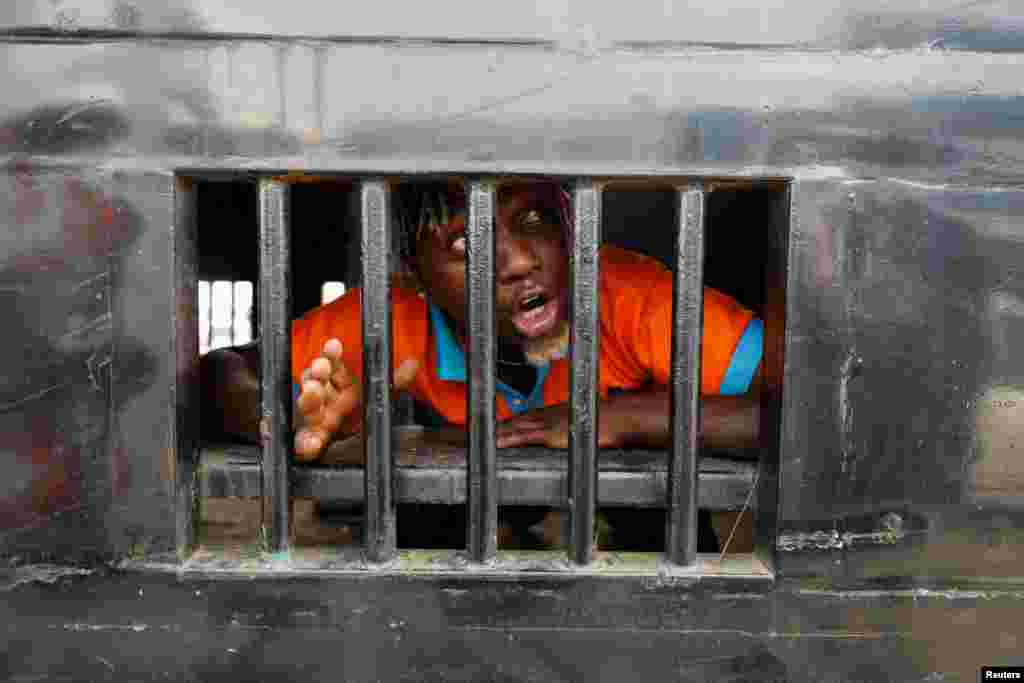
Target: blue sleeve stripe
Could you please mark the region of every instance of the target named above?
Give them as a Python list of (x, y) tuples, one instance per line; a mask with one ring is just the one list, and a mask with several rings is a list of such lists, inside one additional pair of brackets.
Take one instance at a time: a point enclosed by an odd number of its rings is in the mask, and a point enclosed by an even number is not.
[(719, 390), (719, 395), (739, 395), (747, 392), (758, 368), (762, 356), (763, 344), (763, 324), (761, 320), (755, 318), (749, 322), (733, 354)]
[(301, 392), (299, 384), (293, 382), (292, 387), (292, 394), (293, 402), (297, 400)]

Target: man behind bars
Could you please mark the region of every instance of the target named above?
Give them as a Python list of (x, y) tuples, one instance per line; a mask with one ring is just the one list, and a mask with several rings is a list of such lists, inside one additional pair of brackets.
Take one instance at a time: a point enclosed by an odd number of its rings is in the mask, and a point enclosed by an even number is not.
[[(572, 236), (568, 194), (556, 183), (533, 181), (502, 185), (498, 193), (494, 225), (497, 400), (497, 446), (501, 448), (533, 445), (567, 448), (569, 424), (569, 247)], [(404, 186), (393, 194), (402, 262), (416, 285), (392, 288), (394, 384), (452, 425), (466, 425), (466, 200), (460, 185), (441, 184)], [(653, 258), (610, 245), (600, 248), (600, 380), (599, 441), (600, 447), (665, 447), (670, 443), (669, 400), (673, 299), (673, 273)], [(294, 454), (301, 462), (318, 460), (332, 442), (359, 431), (362, 364), (360, 291), (351, 289), (346, 295), (303, 316), (292, 326), (292, 374), (296, 386)], [(750, 311), (716, 290), (705, 287), (701, 371), (701, 444), (715, 449), (738, 450), (757, 446), (762, 324)], [(206, 406), (223, 406), (215, 430), (251, 441), (258, 435), (259, 407), (256, 348), (214, 351), (204, 358), (203, 381)]]

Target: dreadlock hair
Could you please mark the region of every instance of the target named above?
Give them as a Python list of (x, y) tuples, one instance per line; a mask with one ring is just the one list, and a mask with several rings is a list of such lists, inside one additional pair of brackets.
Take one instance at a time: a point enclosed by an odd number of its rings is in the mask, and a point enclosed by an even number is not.
[[(400, 185), (392, 195), (393, 212), (392, 244), (394, 253), (398, 254), (400, 279), (420, 289), (416, 272), (417, 245), (425, 230), (436, 229), (467, 213), (467, 202), (462, 183), (457, 181), (416, 181)], [(566, 244), (571, 244), (571, 225), (570, 195), (565, 188), (552, 181), (542, 180), (526, 181), (535, 184), (546, 202), (556, 215), (552, 217), (561, 224)]]
[(393, 231), (395, 251), (407, 267), (415, 267), (417, 244), (424, 230), (433, 229), (447, 224), (466, 211), (465, 195), (459, 184), (442, 181), (433, 182), (415, 182), (401, 185), (393, 194)]

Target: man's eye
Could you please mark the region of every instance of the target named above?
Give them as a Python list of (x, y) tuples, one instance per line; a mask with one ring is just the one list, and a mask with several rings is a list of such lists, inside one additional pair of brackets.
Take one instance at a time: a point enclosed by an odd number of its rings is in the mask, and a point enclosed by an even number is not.
[(449, 248), (454, 252), (460, 254), (464, 254), (466, 250), (466, 239), (464, 235), (457, 235), (450, 242)]
[(545, 220), (541, 212), (535, 209), (532, 209), (525, 212), (521, 220), (521, 224), (525, 227), (533, 227), (544, 224)]
[(541, 234), (546, 236), (559, 225), (559, 221), (557, 217), (550, 212), (538, 209), (529, 209), (522, 214), (519, 219), (519, 229), (528, 232)]

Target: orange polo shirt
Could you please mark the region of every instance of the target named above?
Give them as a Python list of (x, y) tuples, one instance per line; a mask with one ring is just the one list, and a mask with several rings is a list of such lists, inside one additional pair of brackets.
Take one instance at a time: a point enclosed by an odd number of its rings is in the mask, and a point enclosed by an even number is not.
[[(650, 383), (666, 385), (670, 382), (672, 321), (672, 273), (656, 259), (607, 245), (600, 251), (600, 395), (606, 398), (610, 390), (633, 390)], [(409, 290), (392, 288), (392, 337), (393, 367), (410, 358), (418, 359), (420, 368), (410, 390), (416, 399), (430, 406), (451, 424), (466, 424), (465, 354), (442, 318), (423, 297)], [(701, 374), (701, 392), (707, 394), (746, 392), (760, 362), (762, 342), (761, 324), (752, 313), (718, 290), (705, 287)], [(338, 338), (343, 344), (343, 361), (356, 376), (362, 379), (361, 316), (360, 291), (353, 289), (339, 299), (318, 308), (292, 323), (292, 374), (296, 384), (329, 338)], [(531, 408), (568, 402), (569, 392), (569, 360), (564, 358), (539, 369), (536, 389), (527, 397), (499, 383), (497, 411), (500, 420)]]

